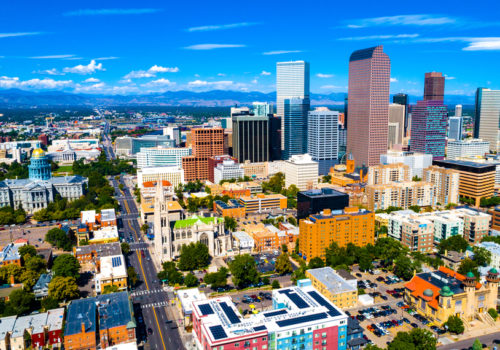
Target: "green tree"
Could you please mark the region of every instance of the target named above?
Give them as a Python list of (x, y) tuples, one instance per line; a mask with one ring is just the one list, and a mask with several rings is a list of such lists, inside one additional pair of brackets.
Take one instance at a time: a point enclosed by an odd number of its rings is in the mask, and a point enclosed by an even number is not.
[(41, 305), (44, 310), (45, 311), (46, 311), (60, 307), (59, 306), (59, 301), (51, 297), (46, 297), (41, 301)]
[(269, 276), (263, 276), (261, 280), (264, 285), (268, 285), (270, 284), (270, 280)]
[(292, 225), (297, 226), (297, 220), (293, 217), (291, 216), (287, 218), (288, 223), (290, 223)]
[(271, 285), (272, 289), (277, 289), (281, 288), (279, 281), (276, 279), (273, 280)]
[(311, 269), (320, 268), (324, 267), (324, 261), (319, 257), (314, 257), (309, 261), (308, 268)]
[(461, 236), (457, 235), (456, 235), (441, 241), (438, 246), (439, 252), (441, 254), (442, 254), (446, 251), (454, 251), (463, 252), (467, 249), (468, 245), (467, 241)]
[(364, 254), (360, 257), (359, 262), (359, 266), (360, 270), (365, 271), (369, 270), (373, 268), (372, 260), (373, 262), (373, 260), (371, 256), (367, 254)]
[(256, 284), (259, 279), (259, 274), (256, 267), (256, 263), (254, 259), (251, 255), (247, 254), (237, 255), (233, 261), (229, 263), (229, 268), (231, 272), (232, 276), (232, 280), (234, 284), (240, 288), (248, 287), (251, 284)]
[(77, 259), (73, 256), (69, 254), (62, 254), (55, 259), (52, 268), (52, 272), (53, 270), (55, 276), (72, 277), (76, 279), (79, 278), (79, 273), (80, 265)]
[(392, 342), (388, 346), (387, 350), (435, 350), (436, 348), (437, 340), (432, 333), (428, 330), (420, 328), (415, 328), (408, 332), (398, 332), (396, 336)]
[(414, 267), (412, 263), (411, 259), (405, 256), (400, 256), (395, 260), (394, 273), (397, 277), (401, 278), (407, 281), (413, 276), (413, 273)]
[(204, 276), (204, 281), (205, 283), (210, 285), (212, 289), (216, 289), (218, 288), (225, 287), (227, 284), (227, 277), (228, 269), (224, 267), (221, 267), (218, 272), (208, 273)]
[(474, 344), (473, 342), (472, 350), (482, 350), (483, 348), (483, 346), (480, 340), (479, 339), (475, 339)]
[(70, 239), (67, 235), (66, 232), (61, 229), (57, 228), (52, 228), (54, 229), (49, 230), (46, 235), (45, 237), (45, 241), (49, 242), (52, 246), (68, 251), (72, 249), (72, 244)]
[(36, 256), (37, 254), (36, 248), (34, 246), (30, 245), (23, 245), (25, 246), (21, 246), (18, 250), (19, 253), (24, 262), (27, 258)]
[(458, 316), (453, 315), (449, 317), (445, 324), (448, 328), (448, 330), (452, 333), (458, 334), (462, 334), (465, 330), (463, 322)]
[(35, 271), (26, 269), (24, 269), (20, 276), (19, 281), (19, 282), (23, 283), (24, 287), (29, 291), (31, 291), (33, 287), (36, 283), (40, 275), (40, 274)]
[(481, 247), (475, 246), (472, 249), (472, 250), (474, 254), (473, 260), (475, 261), (478, 266), (486, 266), (490, 264), (491, 262), (491, 258), (492, 256), (490, 251), (485, 248)]
[(496, 309), (492, 308), (488, 309), (488, 312), (491, 317), (496, 321), (496, 320), (498, 317), (498, 313)]
[(366, 345), (363, 349), (366, 350), (384, 350), (376, 345), (372, 344), (371, 344)]
[(416, 213), (420, 213), (420, 208), (421, 210), (420, 206), (416, 205), (412, 205), (414, 206), (409, 206), (408, 208)]
[(146, 223), (141, 226), (141, 230), (143, 234), (146, 234), (149, 228), (149, 225)]
[(287, 253), (283, 253), (276, 259), (275, 266), (276, 272), (281, 275), (284, 275), (292, 272), (293, 270), (291, 262)]
[(288, 246), (286, 244), (282, 244), (281, 247), (281, 249), (283, 253), (287, 253), (288, 251)]
[(36, 304), (34, 296), (35, 295), (23, 289), (18, 289), (11, 292), (9, 296), (9, 300), (5, 306), (5, 310), (3, 316), (19, 315), (23, 315), (31, 312), (36, 308)]
[(299, 253), (299, 239), (298, 237), (295, 241), (294, 253), (297, 254)]
[(162, 266), (163, 270), (158, 273), (157, 275), (159, 279), (163, 282), (165, 282), (172, 286), (183, 283), (183, 275), (177, 270), (174, 262), (164, 262)]
[(101, 295), (102, 294), (109, 294), (118, 292), (119, 290), (118, 286), (114, 285), (106, 285), (102, 291)]
[(122, 252), (124, 255), (128, 255), (130, 252), (130, 245), (126, 242), (122, 242), (121, 244), (121, 248)]
[(70, 277), (56, 276), (50, 281), (48, 288), (48, 292), (49, 296), (59, 301), (67, 301), (78, 298), (80, 294), (78, 286), (74, 277)]
[(47, 264), (45, 260), (40, 256), (35, 256), (29, 257), (29, 255), (27, 255), (28, 257), (25, 261), (24, 265), (27, 270), (33, 271), (39, 274), (44, 273), (46, 270)]
[(208, 247), (204, 244), (200, 242), (192, 242), (188, 245), (182, 245), (181, 249), (178, 266), (180, 270), (187, 271), (191, 271), (203, 268), (209, 265), (211, 259), (209, 254)]
[(419, 175), (416, 175), (412, 177), (412, 181), (416, 181), (417, 182), (423, 180), (417, 176)]
[(133, 287), (137, 284), (138, 280), (138, 276), (133, 266), (129, 266), (127, 269), (127, 274), (130, 286)]
[(232, 232), (236, 230), (237, 226), (237, 222), (235, 218), (227, 216), (225, 216), (224, 219), (224, 225), (225, 229), (230, 231)]
[(477, 263), (469, 258), (464, 258), (461, 262), (458, 269), (458, 272), (463, 275), (468, 274), (466, 273), (471, 272), (478, 278), (479, 278), (479, 274), (478, 267)]
[(194, 274), (190, 273), (186, 275), (184, 279), (184, 283), (186, 286), (187, 287), (194, 287), (198, 285), (199, 283), (199, 282), (197, 278)]

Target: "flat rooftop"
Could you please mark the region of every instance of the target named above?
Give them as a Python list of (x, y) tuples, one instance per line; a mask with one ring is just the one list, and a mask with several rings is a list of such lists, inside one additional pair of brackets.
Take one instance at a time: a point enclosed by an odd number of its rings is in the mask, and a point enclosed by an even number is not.
[(319, 268), (307, 270), (307, 272), (313, 276), (317, 280), (328, 290), (333, 294), (337, 294), (347, 292), (353, 292), (357, 290), (350, 284), (346, 282), (346, 279), (342, 278), (333, 268), (329, 267), (322, 267), (324, 268)]
[(96, 254), (98, 258), (107, 256), (118, 255), (122, 253), (121, 246), (119, 242), (112, 242), (114, 243), (99, 244), (83, 246), (75, 247), (75, 255), (85, 255)]
[(331, 188), (323, 188), (321, 189), (315, 189), (304, 191), (299, 192), (299, 194), (309, 197), (319, 198), (324, 197), (333, 197), (337, 196), (342, 197), (348, 196), (347, 194), (333, 189)]

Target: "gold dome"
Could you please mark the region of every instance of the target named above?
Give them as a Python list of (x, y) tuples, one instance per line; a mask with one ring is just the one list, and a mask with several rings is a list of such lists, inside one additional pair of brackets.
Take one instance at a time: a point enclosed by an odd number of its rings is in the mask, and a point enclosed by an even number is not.
[(34, 158), (40, 158), (44, 156), (45, 156), (45, 152), (40, 148), (38, 148), (33, 151), (32, 156)]

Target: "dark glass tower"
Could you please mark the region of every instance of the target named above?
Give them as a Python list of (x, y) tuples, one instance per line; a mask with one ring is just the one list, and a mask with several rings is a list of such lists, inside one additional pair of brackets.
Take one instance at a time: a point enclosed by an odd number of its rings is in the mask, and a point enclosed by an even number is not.
[(445, 77), (439, 72), (431, 72), (429, 73), (425, 73), (424, 94), (424, 100), (429, 101), (443, 101), (444, 95)]
[(233, 155), (241, 164), (247, 160), (251, 162), (262, 162), (269, 161), (270, 156), (269, 135), (269, 116), (256, 116), (252, 114), (233, 114), (232, 118), (233, 128)]
[(403, 93), (399, 93), (394, 95), (393, 96), (393, 103), (406, 106), (405, 107), (404, 124), (404, 133), (405, 137), (407, 135), (408, 123), (408, 95)]

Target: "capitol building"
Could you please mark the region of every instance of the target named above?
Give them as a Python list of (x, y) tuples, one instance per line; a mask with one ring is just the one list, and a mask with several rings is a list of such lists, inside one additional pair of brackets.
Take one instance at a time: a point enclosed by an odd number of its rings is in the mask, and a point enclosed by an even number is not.
[(16, 209), (22, 207), (26, 212), (31, 214), (39, 210), (47, 207), (49, 202), (53, 202), (57, 194), (70, 201), (78, 199), (84, 194), (88, 183), (88, 179), (78, 175), (74, 176), (51, 177), (51, 166), (47, 156), (42, 149), (37, 149), (33, 151), (29, 167), (29, 178), (25, 179), (7, 179), (0, 182), (0, 207), (10, 206)]

